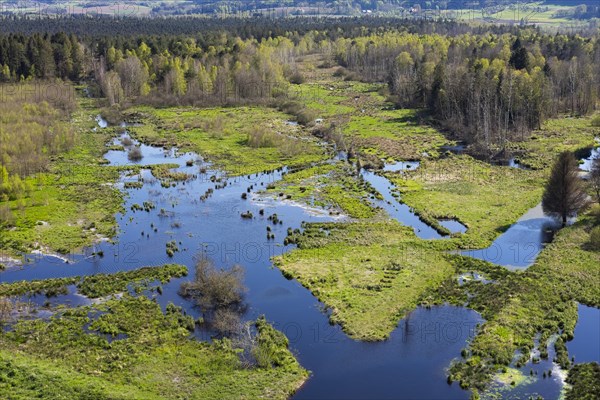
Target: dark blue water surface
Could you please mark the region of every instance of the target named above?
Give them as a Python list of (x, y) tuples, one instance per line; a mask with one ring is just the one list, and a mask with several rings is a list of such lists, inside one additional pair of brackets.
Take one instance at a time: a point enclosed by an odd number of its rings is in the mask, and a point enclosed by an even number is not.
[(567, 348), (571, 357), (575, 357), (575, 363), (595, 362), (600, 363), (600, 309), (579, 304), (578, 309), (578, 320), (574, 334), (574, 339), (567, 343)]
[(372, 171), (362, 170), (362, 177), (372, 185), (383, 197), (382, 201), (373, 200), (374, 205), (382, 208), (388, 213), (390, 217), (396, 219), (404, 225), (413, 227), (415, 233), (419, 238), (426, 239), (438, 239), (442, 237), (438, 232), (415, 215), (411, 208), (405, 204), (400, 202), (393, 196), (392, 192), (395, 187), (387, 178)]
[(530, 267), (544, 247), (552, 238), (553, 232), (560, 227), (560, 223), (543, 213), (541, 203), (530, 210), (514, 224), (512, 225), (493, 242), (491, 246), (485, 249), (466, 250), (461, 254), (495, 263), (509, 268), (520, 269)]
[[(443, 306), (426, 309), (419, 308), (401, 321), (387, 341), (374, 343), (357, 342), (348, 338), (338, 326), (331, 326), (323, 305), (296, 281), (284, 278), (280, 271), (272, 266), (271, 257), (289, 251), (293, 247), (282, 245), (288, 228), (300, 228), (303, 221), (334, 221), (326, 210), (308, 208), (287, 200), (269, 198), (257, 193), (281, 178), (285, 170), (232, 178), (214, 170), (195, 153), (184, 154), (141, 145), (143, 159), (137, 164), (176, 163), (179, 170), (194, 176), (189, 181), (165, 188), (146, 170), (135, 176), (123, 176), (118, 186), (127, 193), (124, 213), (118, 215), (119, 231), (114, 243), (105, 240), (81, 254), (69, 254), (66, 259), (36, 254), (27, 256), (29, 262), (21, 267), (7, 269), (0, 276), (2, 282), (109, 273), (168, 263), (181, 263), (190, 267), (190, 276), (174, 280), (163, 287), (163, 294), (157, 298), (164, 307), (169, 301), (181, 306), (195, 318), (201, 313), (177, 293), (180, 283), (194, 277), (193, 265), (196, 257), (210, 257), (220, 268), (240, 264), (245, 268), (247, 312), (243, 318), (250, 320), (263, 315), (289, 338), (291, 347), (303, 366), (313, 372), (311, 377), (295, 396), (299, 399), (322, 398), (468, 399), (469, 393), (446, 383), (446, 368), (466, 345), (481, 317), (474, 311), (459, 307)], [(438, 233), (422, 221), (406, 206), (398, 202), (391, 194), (392, 185), (385, 177), (363, 170), (363, 175), (385, 198), (375, 203), (401, 222), (412, 227), (420, 238), (441, 238)], [(525, 237), (511, 236), (512, 240), (543, 242), (539, 228), (549, 221), (518, 222), (525, 227)], [(111, 165), (128, 165), (127, 151), (111, 151), (105, 154)], [(70, 293), (51, 302), (63, 301), (75, 305), (87, 303), (84, 299)], [(131, 205), (152, 201), (156, 208), (148, 212), (131, 210)], [(180, 250), (171, 258), (167, 256), (165, 244), (175, 239)], [(145, 182), (141, 189), (123, 189), (124, 182), (141, 180)], [(282, 223), (274, 224), (268, 218), (276, 213)], [(209, 339), (209, 332), (196, 332), (199, 339)], [(275, 235), (275, 240), (267, 239), (267, 225)], [(241, 218), (246, 211), (252, 213), (252, 219)], [(250, 189), (246, 200), (241, 197)], [(101, 250), (104, 256), (93, 256)], [(43, 302), (36, 297), (33, 302)]]

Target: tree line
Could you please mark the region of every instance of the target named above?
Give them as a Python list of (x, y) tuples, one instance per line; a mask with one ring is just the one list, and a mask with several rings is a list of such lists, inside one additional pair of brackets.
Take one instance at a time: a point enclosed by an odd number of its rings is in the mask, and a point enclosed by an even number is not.
[[(104, 36), (83, 35), (79, 37), (72, 33), (44, 33), (0, 35), (0, 79), (7, 81), (57, 78), (93, 82), (111, 104), (142, 102), (150, 104), (188, 104), (203, 105), (279, 101), (290, 83), (300, 83), (304, 80), (296, 71), (295, 59), (306, 54), (319, 53), (356, 74), (361, 80), (387, 82), (393, 99), (399, 107), (426, 108), (439, 124), (490, 157), (503, 152), (508, 142), (525, 137), (531, 130), (539, 128), (545, 119), (564, 113), (583, 115), (593, 112), (600, 94), (600, 35), (546, 34), (535, 28), (484, 26), (474, 27), (453, 22), (441, 23), (393, 20), (396, 26), (381, 26), (382, 18), (337, 21), (314, 19), (275, 20), (271, 31), (262, 31), (264, 19), (256, 19), (260, 24), (251, 28), (247, 19), (222, 19), (223, 26), (210, 32), (201, 27), (191, 35), (154, 34), (120, 35), (123, 26), (135, 27), (147, 21), (130, 19), (111, 21), (116, 34)], [(181, 18), (173, 21), (172, 30), (187, 29), (190, 21), (203, 22), (212, 27), (216, 19)], [(333, 25), (321, 30), (305, 30), (326, 21)], [(76, 25), (78, 18), (58, 20), (57, 25), (69, 22)], [(109, 23), (102, 19), (91, 19), (97, 23)], [(152, 18), (147, 25), (157, 24)]]
[(217, 38), (225, 35), (231, 38), (239, 37), (245, 40), (250, 38), (259, 39), (282, 36), (301, 36), (312, 31), (323, 32), (332, 40), (342, 37), (357, 37), (376, 32), (401, 30), (416, 33), (433, 33), (453, 35), (469, 32), (478, 33), (486, 31), (497, 32), (517, 32), (519, 28), (507, 25), (475, 26), (453, 20), (431, 20), (388, 17), (294, 17), (284, 18), (254, 17), (241, 18), (232, 16), (228, 17), (188, 16), (155, 18), (137, 17), (71, 15), (67, 16), (38, 17), (0, 16), (0, 31), (5, 34), (14, 33), (29, 35), (34, 33), (49, 34), (64, 32), (68, 34), (74, 34), (83, 39), (96, 39), (104, 38), (122, 40), (137, 39), (143, 36), (193, 36), (202, 45), (212, 43)]
[(562, 113), (585, 116), (594, 110), (600, 97), (600, 36), (584, 37), (578, 35), (544, 34), (532, 29), (522, 29), (517, 35), (506, 33), (500, 35), (489, 33), (479, 35), (467, 34), (455, 36), (402, 33), (390, 33), (336, 41), (335, 56), (339, 63), (368, 81), (387, 81), (397, 104), (402, 107), (420, 107), (428, 109), (441, 126), (456, 134), (458, 138), (477, 145), (490, 155), (504, 150), (507, 141), (525, 137), (531, 130), (540, 128), (544, 120)]
[(30, 78), (52, 79), (56, 77), (66, 80), (77, 80), (83, 77), (85, 68), (83, 47), (74, 34), (57, 33), (53, 35), (36, 33), (30, 36), (19, 34), (0, 35), (0, 81), (18, 81)]
[(197, 105), (224, 104), (234, 102), (258, 102), (270, 99), (286, 88), (287, 78), (293, 74), (294, 44), (288, 39), (282, 37), (259, 42), (252, 40), (243, 41), (239, 39), (230, 47), (217, 43), (205, 50), (198, 46), (195, 40), (188, 38), (171, 43), (164, 49), (160, 46), (148, 46), (143, 40), (138, 46), (119, 48), (109, 47), (94, 59), (94, 73), (103, 95), (113, 104), (122, 103), (134, 99), (151, 104), (193, 104)]

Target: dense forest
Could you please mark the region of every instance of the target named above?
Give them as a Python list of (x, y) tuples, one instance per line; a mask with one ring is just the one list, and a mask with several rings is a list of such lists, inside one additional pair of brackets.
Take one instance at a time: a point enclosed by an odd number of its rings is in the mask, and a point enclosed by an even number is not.
[[(427, 109), (438, 123), (461, 139), (479, 146), (482, 152), (490, 156), (504, 149), (507, 141), (525, 137), (529, 131), (539, 128), (544, 120), (562, 113), (585, 115), (592, 112), (600, 95), (600, 42), (597, 34), (590, 36), (558, 34), (545, 34), (534, 28), (473, 28), (452, 22), (435, 25), (424, 22), (409, 21), (397, 28), (359, 28), (351, 18), (329, 29), (311, 30), (319, 21), (281, 22), (280, 35), (261, 29), (260, 24), (250, 28), (240, 22), (233, 22), (210, 34), (197, 31), (194, 35), (78, 36), (72, 33), (40, 34), (11, 34), (0, 37), (0, 79), (7, 81), (58, 78), (75, 81), (83, 79), (95, 81), (111, 104), (139, 101), (155, 104), (227, 104), (243, 102), (285, 102), (289, 83), (302, 83), (303, 78), (294, 68), (295, 57), (318, 53), (343, 67), (340, 73), (353, 75), (367, 82), (388, 82), (391, 98), (400, 107), (414, 107)], [(185, 30), (192, 19), (182, 19), (172, 28)]]
[(319, 17), (305, 18), (301, 17), (279, 18), (258, 17), (248, 18), (226, 17), (220, 18), (185, 16), (175, 18), (138, 18), (130, 17), (73, 15), (64, 17), (54, 17), (32, 18), (13, 16), (5, 16), (0, 19), (3, 34), (17, 33), (30, 35), (34, 33), (51, 34), (62, 32), (73, 33), (82, 38), (98, 37), (127, 37), (145, 35), (157, 35), (174, 36), (179, 35), (194, 36), (203, 44), (213, 44), (214, 40), (223, 34), (244, 39), (253, 38), (258, 39), (286, 35), (292, 32), (299, 35), (312, 31), (325, 31), (329, 38), (349, 37), (390, 30), (399, 30), (422, 33), (455, 34), (470, 32), (476, 33), (489, 32), (518, 32), (518, 27), (503, 25), (475, 26), (451, 20), (443, 21), (433, 21), (421, 19), (410, 19), (387, 17)]
[(523, 30), (517, 35), (460, 35), (453, 37), (433, 35), (390, 34), (338, 41), (335, 55), (338, 62), (366, 79), (375, 81), (388, 80), (396, 101), (402, 107), (426, 107), (442, 125), (458, 135), (461, 139), (481, 145), (485, 151), (502, 149), (507, 140), (525, 136), (530, 130), (539, 129), (544, 119), (563, 113), (586, 115), (593, 110), (600, 95), (600, 44), (598, 37), (586, 38), (575, 35), (543, 35), (531, 30)]
[[(276, 36), (256, 26), (248, 32), (239, 24), (207, 36), (200, 32), (193, 35), (78, 36), (73, 33), (39, 34), (10, 34), (0, 36), (0, 80), (4, 82), (49, 81), (58, 78), (65, 81), (87, 81), (93, 93), (106, 97), (110, 105), (141, 103), (156, 105), (194, 104), (198, 105), (267, 104), (295, 112), (289, 88), (305, 80), (295, 66), (295, 58), (318, 53), (327, 60), (327, 66), (340, 65), (339, 74), (369, 82), (388, 82), (390, 99), (400, 107), (422, 108), (428, 111), (435, 122), (458, 138), (472, 144), (480, 154), (491, 158), (503, 152), (510, 141), (523, 139), (546, 119), (560, 114), (585, 115), (593, 112), (600, 94), (600, 42), (598, 34), (588, 37), (578, 35), (544, 34), (534, 28), (470, 28), (456, 23), (440, 24), (433, 33), (432, 24), (411, 22), (398, 29), (358, 29), (352, 19), (332, 29), (312, 30), (303, 21), (296, 31), (282, 28), (282, 35)], [(72, 103), (55, 104), (49, 99), (50, 109), (26, 109), (31, 125), (17, 141), (7, 138), (6, 121), (2, 130), (2, 196), (14, 198), (24, 191), (17, 179), (32, 172), (18, 169), (10, 160), (23, 158), (25, 154), (41, 156), (25, 163), (35, 171), (43, 170), (49, 156), (67, 148), (74, 138), (62, 127), (51, 127), (52, 135), (37, 135), (47, 112), (69, 112)], [(301, 122), (310, 123), (311, 119), (298, 116)]]

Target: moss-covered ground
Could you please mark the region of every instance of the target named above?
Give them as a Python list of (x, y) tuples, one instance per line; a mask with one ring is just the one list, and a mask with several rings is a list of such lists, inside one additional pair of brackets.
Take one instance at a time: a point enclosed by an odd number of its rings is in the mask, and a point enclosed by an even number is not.
[(148, 107), (136, 107), (127, 111), (126, 117), (141, 121), (144, 125), (130, 128), (133, 136), (146, 143), (168, 147), (175, 146), (183, 150), (195, 151), (217, 166), (232, 175), (244, 175), (273, 170), (286, 166), (294, 167), (305, 166), (328, 158), (327, 152), (309, 135), (299, 126), (288, 121), (292, 117), (268, 107), (194, 108), (174, 108), (156, 109)]
[[(93, 305), (73, 308), (56, 307), (49, 318), (30, 318), (11, 323), (11, 328), (0, 333), (0, 397), (15, 399), (160, 399), (287, 398), (307, 377), (307, 371), (301, 368), (287, 348), (288, 340), (261, 318), (254, 323), (255, 335), (244, 347), (239, 340), (215, 339), (211, 343), (198, 341), (190, 336), (195, 327), (195, 321), (178, 307), (169, 304), (164, 312), (154, 298), (127, 294), (109, 298)], [(111, 275), (95, 279), (92, 286), (105, 282), (100, 293), (94, 290), (91, 295), (107, 295), (122, 291), (121, 285), (110, 285)], [(171, 270), (163, 268), (138, 270), (132, 278), (132, 282), (142, 276), (152, 276), (148, 279), (169, 279), (164, 275)], [(14, 290), (8, 289), (9, 283), (3, 286), (3, 293), (22, 293), (23, 284), (17, 282)], [(54, 287), (40, 280), (39, 287)], [(83, 285), (81, 291), (88, 291), (90, 285)], [(124, 275), (115, 281), (123, 281)]]

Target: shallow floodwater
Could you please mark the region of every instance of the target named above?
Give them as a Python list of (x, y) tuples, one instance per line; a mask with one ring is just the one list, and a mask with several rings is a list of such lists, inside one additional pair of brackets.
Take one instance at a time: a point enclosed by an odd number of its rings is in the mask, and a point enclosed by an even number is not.
[(367, 181), (383, 196), (383, 200), (372, 200), (373, 204), (382, 208), (388, 213), (390, 217), (397, 220), (407, 226), (413, 227), (415, 233), (419, 238), (426, 239), (438, 239), (442, 237), (437, 231), (423, 221), (414, 213), (410, 207), (405, 204), (399, 202), (392, 194), (394, 186), (388, 179), (369, 170), (362, 170), (361, 173), (363, 178)]
[(553, 232), (561, 226), (556, 220), (544, 214), (540, 203), (537, 206), (531, 209), (494, 241), (491, 246), (485, 249), (471, 250), (462, 251), (461, 254), (484, 260), (510, 268), (520, 269), (530, 267), (546, 244), (551, 241)]
[[(272, 265), (271, 257), (291, 250), (293, 246), (282, 246), (288, 228), (300, 228), (303, 221), (326, 221), (335, 220), (325, 210), (303, 207), (289, 201), (267, 198), (254, 194), (280, 178), (285, 170), (249, 176), (229, 178), (202, 162), (200, 157), (191, 153), (179, 155), (176, 150), (169, 151), (141, 145), (143, 159), (137, 164), (176, 163), (177, 170), (195, 176), (189, 181), (165, 188), (144, 169), (139, 175), (123, 176), (119, 185), (127, 194), (124, 206), (126, 213), (117, 216), (119, 232), (115, 243), (102, 242), (82, 254), (70, 254), (63, 259), (39, 254), (27, 256), (29, 260), (23, 267), (6, 270), (0, 276), (3, 282), (108, 273), (136, 269), (143, 266), (181, 263), (193, 268), (195, 257), (209, 257), (220, 267), (229, 267), (239, 262), (245, 269), (246, 300), (248, 308), (244, 318), (249, 320), (263, 315), (289, 338), (290, 346), (303, 366), (312, 372), (311, 378), (297, 394), (296, 398), (380, 398), (467, 399), (470, 395), (456, 384), (447, 385), (445, 368), (458, 356), (481, 319), (478, 313), (467, 309), (447, 306), (416, 310), (403, 320), (387, 341), (375, 343), (358, 342), (347, 337), (338, 326), (330, 325), (323, 305), (296, 281), (287, 279)], [(157, 301), (164, 307), (169, 301), (181, 306), (193, 317), (201, 316), (199, 310), (177, 294), (180, 283), (193, 278), (195, 272), (190, 267), (190, 275), (167, 283)], [(134, 164), (128, 160), (126, 151), (109, 151), (105, 156), (112, 166)], [(63, 301), (73, 304), (86, 303), (71, 293), (51, 300), (52, 304)], [(175, 239), (180, 250), (171, 258), (167, 256), (165, 244)], [(124, 189), (124, 182), (141, 179), (145, 182), (141, 189)], [(156, 207), (148, 211), (133, 211), (131, 206), (152, 201)], [(196, 331), (198, 339), (210, 339), (210, 331)], [(268, 219), (274, 212), (283, 223), (275, 225)], [(267, 240), (267, 225), (275, 235), (275, 240)], [(241, 214), (248, 211), (254, 216), (245, 220)], [(46, 300), (35, 297), (34, 302), (42, 305)], [(389, 191), (384, 191), (389, 200), (394, 200)], [(241, 197), (251, 188), (246, 201)], [(99, 251), (103, 252), (103, 257), (91, 255)], [(191, 159), (196, 161), (190, 165), (186, 162)]]
[(596, 145), (591, 151), (590, 156), (582, 160), (583, 162), (579, 166), (581, 170), (589, 172), (591, 169), (594, 158), (600, 158), (600, 137), (596, 138)]
[[(518, 369), (522, 374), (524, 380), (513, 388), (510, 384), (511, 382), (500, 383), (497, 380), (492, 383), (486, 394), (491, 398), (498, 398), (515, 400), (532, 399), (536, 399), (539, 395), (544, 399), (559, 399), (564, 386), (564, 380), (566, 377), (566, 372), (561, 369), (560, 366), (552, 361), (555, 356), (554, 343), (556, 336), (552, 338), (548, 347), (548, 359), (539, 359), (539, 351), (537, 348), (529, 355), (538, 359), (534, 364), (531, 360), (523, 367)], [(499, 396), (501, 397), (493, 397), (493, 395)], [(483, 398), (488, 398), (488, 396), (483, 396)]]
[[(177, 164), (180, 167), (186, 166), (186, 163), (190, 160), (194, 162), (201, 160), (195, 153), (188, 153), (178, 154), (174, 148), (170, 149), (164, 149), (143, 144), (134, 143), (141, 150), (143, 157), (138, 161), (130, 161), (128, 158), (128, 151), (135, 146), (124, 146), (125, 151), (119, 150), (109, 150), (104, 156), (110, 163), (108, 164), (114, 166), (137, 165), (153, 165), (169, 163)], [(113, 143), (118, 146), (124, 138), (128, 138), (128, 134), (124, 134), (119, 139), (115, 139)]]
[(395, 172), (402, 171), (413, 170), (417, 169), (420, 165), (420, 161), (398, 161), (398, 162), (386, 164), (385, 165), (383, 169), (384, 172)]
[(462, 143), (459, 143), (455, 145), (445, 145), (440, 147), (441, 152), (448, 152), (459, 155), (463, 154), (466, 152), (467, 148), (466, 144)]
[(567, 342), (567, 347), (569, 352), (569, 356), (574, 357), (576, 363), (596, 362), (600, 364), (600, 309), (579, 304), (578, 307), (578, 321), (575, 328), (574, 337), (572, 341)]
[(453, 233), (464, 233), (467, 231), (467, 227), (458, 221), (457, 220), (449, 219), (441, 219), (443, 220), (438, 220), (441, 226), (445, 227)]
[[(469, 393), (446, 383), (446, 369), (472, 336), (476, 325), (483, 321), (477, 312), (459, 307), (441, 306), (430, 309), (419, 308), (403, 319), (387, 341), (372, 343), (354, 341), (347, 337), (338, 326), (331, 326), (323, 305), (296, 281), (284, 278), (280, 271), (272, 266), (271, 257), (291, 250), (294, 246), (283, 246), (287, 228), (300, 228), (303, 221), (329, 221), (334, 219), (325, 210), (307, 208), (289, 201), (267, 198), (255, 194), (271, 183), (280, 179), (285, 170), (242, 177), (228, 177), (214, 170), (197, 155), (190, 153), (179, 155), (175, 149), (166, 152), (162, 149), (140, 145), (144, 157), (138, 164), (174, 163), (178, 165), (177, 170), (194, 176), (189, 181), (165, 188), (145, 170), (134, 176), (123, 176), (119, 185), (127, 194), (124, 206), (126, 212), (117, 216), (119, 227), (116, 243), (102, 242), (82, 254), (67, 255), (68, 264), (61, 258), (39, 255), (28, 255), (29, 261), (21, 268), (8, 269), (0, 274), (3, 282), (108, 273), (136, 269), (143, 266), (179, 263), (190, 266), (190, 275), (167, 283), (157, 301), (164, 307), (169, 301), (181, 306), (192, 316), (197, 317), (201, 314), (192, 304), (177, 294), (180, 283), (194, 278), (193, 261), (198, 257), (210, 257), (218, 267), (229, 267), (239, 262), (245, 269), (246, 300), (248, 308), (244, 318), (250, 320), (263, 315), (289, 338), (291, 347), (303, 366), (312, 372), (312, 376), (294, 397), (299, 399), (316, 398), (345, 398), (468, 399)], [(392, 196), (390, 182), (378, 175), (364, 170), (363, 175), (385, 198), (376, 203), (404, 224), (414, 227), (419, 236), (425, 238), (440, 238), (438, 234)], [(126, 151), (110, 151), (105, 156), (112, 166), (133, 164), (128, 160)], [(85, 300), (70, 293), (50, 301), (86, 304)], [(176, 241), (180, 250), (171, 258), (167, 256), (165, 244), (172, 240)], [(145, 182), (141, 189), (124, 189), (124, 182), (141, 179)], [(152, 201), (156, 207), (148, 211), (133, 211), (131, 206)], [(196, 331), (198, 339), (210, 339), (210, 331)], [(282, 224), (274, 224), (267, 218), (276, 213)], [(267, 225), (275, 235), (275, 240), (267, 239)], [(246, 219), (240, 215), (250, 211), (254, 217)], [(37, 297), (31, 300), (38, 304), (45, 300)], [(103, 257), (91, 255), (101, 249)], [(247, 201), (241, 197), (249, 190)]]

